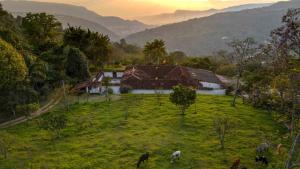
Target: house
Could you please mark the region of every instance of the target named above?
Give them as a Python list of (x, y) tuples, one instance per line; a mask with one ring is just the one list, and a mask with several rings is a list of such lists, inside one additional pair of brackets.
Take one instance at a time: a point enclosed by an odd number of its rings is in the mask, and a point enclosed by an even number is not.
[(158, 66), (152, 65), (137, 65), (139, 66), (135, 66), (127, 67), (124, 73), (123, 77), (121, 81), (121, 87), (129, 87), (132, 89), (143, 89), (147, 90), (160, 89), (172, 89), (172, 87), (177, 85), (180, 84), (187, 86), (193, 87), (194, 88), (198, 88), (198, 84), (197, 81), (192, 78), (187, 68), (182, 66), (176, 66), (162, 65)]
[(104, 78), (104, 74), (103, 72), (99, 72), (94, 78), (88, 81), (83, 82), (76, 85), (73, 89), (74, 92), (79, 93), (85, 93), (96, 94), (100, 94), (102, 91), (102, 81)]
[(193, 79), (197, 80), (199, 84), (199, 88), (202, 89), (206, 89), (210, 90), (215, 89), (222, 89), (224, 86), (223, 82), (220, 79), (216, 74), (211, 71), (201, 69), (187, 68)]
[(132, 93), (141, 93), (145, 94), (149, 93), (155, 93), (155, 91), (159, 89), (164, 91), (164, 93), (170, 93), (173, 87), (179, 84), (197, 89), (197, 93), (214, 94), (224, 94), (225, 90), (223, 89), (224, 85), (217, 75), (210, 71), (199, 69), (195, 69), (182, 66), (168, 65), (139, 65), (127, 67), (124, 73), (120, 84), (121, 88), (128, 88), (132, 89)]
[(109, 85), (109, 89), (110, 87), (116, 95), (120, 93), (120, 88), (129, 88), (131, 91), (131, 93), (138, 94), (155, 94), (158, 90), (163, 93), (171, 93), (173, 87), (180, 84), (186, 86), (191, 87), (197, 90), (197, 93), (208, 94), (214, 94), (221, 95), (225, 94), (224, 85), (225, 78), (217, 75), (211, 71), (200, 69), (195, 69), (182, 66), (174, 65), (137, 65), (127, 67), (124, 72), (101, 72), (97, 74), (94, 78), (89, 81), (83, 82), (75, 86), (73, 90), (76, 92), (84, 92), (92, 94), (100, 94), (104, 92), (106, 88), (102, 83), (103, 79), (107, 77), (111, 78)]
[(119, 93), (120, 84), (122, 76), (123, 76), (123, 72), (99, 72), (94, 78), (88, 81), (83, 82), (76, 85), (73, 89), (74, 92), (80, 93), (99, 94), (103, 93), (106, 90), (102, 83), (104, 78), (107, 77), (111, 78), (110, 81), (110, 87), (113, 91), (115, 93)]

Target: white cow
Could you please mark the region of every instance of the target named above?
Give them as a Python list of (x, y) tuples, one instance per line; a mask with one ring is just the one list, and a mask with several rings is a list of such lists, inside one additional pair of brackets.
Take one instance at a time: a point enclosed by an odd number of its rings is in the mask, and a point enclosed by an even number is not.
[(181, 151), (175, 151), (171, 156), (171, 163), (173, 163), (176, 159), (180, 160), (179, 159), (181, 155)]

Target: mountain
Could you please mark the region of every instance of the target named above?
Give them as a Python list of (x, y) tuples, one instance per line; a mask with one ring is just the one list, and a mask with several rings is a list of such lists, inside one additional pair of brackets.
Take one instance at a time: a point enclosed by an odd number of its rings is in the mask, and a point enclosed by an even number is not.
[[(102, 16), (81, 6), (70, 5), (66, 4), (42, 2), (26, 1), (1, 1), (4, 9), (8, 11), (13, 13), (44, 12), (55, 15), (72, 17), (72, 19), (76, 18), (80, 18), (86, 21), (90, 21), (101, 25), (109, 30), (113, 32), (117, 35), (122, 37), (136, 32), (142, 31), (150, 27), (136, 20), (125, 20), (121, 18), (117, 17), (109, 16)], [(84, 25), (81, 22), (80, 25)]]
[(202, 11), (194, 10), (196, 11), (188, 10), (177, 10), (173, 13), (166, 13), (157, 15), (147, 16), (137, 17), (136, 19), (144, 23), (151, 25), (163, 25), (173, 23), (180, 22), (195, 18), (199, 18), (212, 15), (217, 13), (226, 12), (231, 12), (244, 10), (248, 9), (259, 8), (269, 6), (273, 4), (269, 3), (263, 3), (261, 4), (247, 4), (236, 6), (226, 8), (217, 10), (218, 9), (211, 9)]
[(217, 13), (218, 10), (214, 9), (208, 9), (210, 10), (200, 11), (182, 10), (177, 10), (173, 13), (166, 13), (157, 15), (147, 16), (137, 17), (136, 19), (144, 23), (148, 24), (157, 25), (161, 25), (179, 22), (185, 21), (190, 19), (195, 18), (203, 17), (211, 15)]
[(126, 39), (128, 42), (136, 44), (145, 44), (146, 42), (157, 38), (165, 40), (168, 51), (180, 50), (192, 55), (208, 55), (218, 50), (227, 48), (226, 41), (236, 38), (254, 37), (258, 42), (264, 42), (269, 37), (270, 31), (281, 25), (281, 18), (286, 13), (289, 8), (293, 8), (300, 7), (300, 1), (298, 0), (292, 1), (280, 2), (267, 7), (246, 10), (235, 12), (228, 12), (215, 14), (210, 16), (196, 19), (194, 19), (183, 22), (167, 25), (151, 29), (130, 35)]
[[(86, 29), (90, 29), (90, 30), (95, 32), (99, 32), (103, 34), (108, 35), (112, 41), (116, 41), (120, 39), (120, 36), (117, 35), (103, 26), (97, 23), (83, 19), (75, 17), (70, 16), (62, 15), (55, 14), (54, 16), (58, 19), (58, 21), (62, 23), (63, 28), (67, 28), (69, 26), (67, 25), (81, 27)], [(13, 16), (26, 16), (26, 13), (20, 12), (12, 12)]]

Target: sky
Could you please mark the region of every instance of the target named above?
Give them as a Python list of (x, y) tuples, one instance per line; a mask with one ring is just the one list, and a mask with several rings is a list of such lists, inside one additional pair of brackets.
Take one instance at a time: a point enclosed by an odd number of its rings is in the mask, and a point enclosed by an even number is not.
[(37, 0), (44, 2), (54, 2), (72, 4), (83, 6), (98, 13), (98, 14), (108, 16), (118, 16), (129, 19), (134, 17), (152, 15), (156, 14), (173, 12), (178, 9), (191, 10), (203, 10), (207, 9), (214, 8), (218, 9), (238, 5), (252, 3), (257, 3), (276, 2), (280, 0)]

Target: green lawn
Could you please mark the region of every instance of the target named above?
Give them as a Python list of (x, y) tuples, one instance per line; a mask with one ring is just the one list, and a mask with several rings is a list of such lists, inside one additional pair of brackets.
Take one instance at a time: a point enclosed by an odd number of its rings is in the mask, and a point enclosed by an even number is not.
[[(131, 95), (111, 103), (103, 102), (95, 102), (70, 105), (70, 111), (66, 112), (58, 108), (50, 113), (66, 113), (68, 118), (68, 127), (62, 131), (61, 139), (53, 140), (52, 134), (48, 131), (41, 129), (38, 124), (39, 119), (4, 130), (0, 130), (0, 138), (4, 137), (10, 148), (7, 160), (0, 156), (0, 169), (21, 168), (55, 168), (86, 169), (91, 168), (114, 169), (127, 169), (136, 168), (136, 163), (140, 155), (146, 152), (150, 152), (150, 158), (148, 163), (141, 168), (153, 169), (228, 169), (236, 158), (241, 157), (241, 163), (251, 169), (256, 167), (254, 163), (256, 146), (266, 140), (270, 141), (275, 146), (280, 143), (288, 142), (282, 138), (282, 134), (286, 131), (273, 121), (271, 114), (239, 103), (236, 108), (230, 106), (231, 97), (223, 96), (199, 96), (196, 106), (197, 110), (195, 113), (195, 106), (190, 107), (185, 116), (179, 115), (178, 109), (170, 103), (166, 95), (162, 100), (162, 106), (158, 106), (156, 96), (146, 95)], [(213, 124), (214, 119), (221, 116), (229, 116), (236, 126), (226, 138), (225, 150), (220, 150), (218, 138), (214, 131)], [(270, 164), (268, 168), (273, 169), (282, 168), (285, 158), (276, 154), (274, 147), (269, 154)], [(182, 157), (180, 161), (172, 164), (170, 162), (170, 155), (176, 150), (182, 150)], [(126, 108), (129, 113), (127, 121), (125, 119)]]

